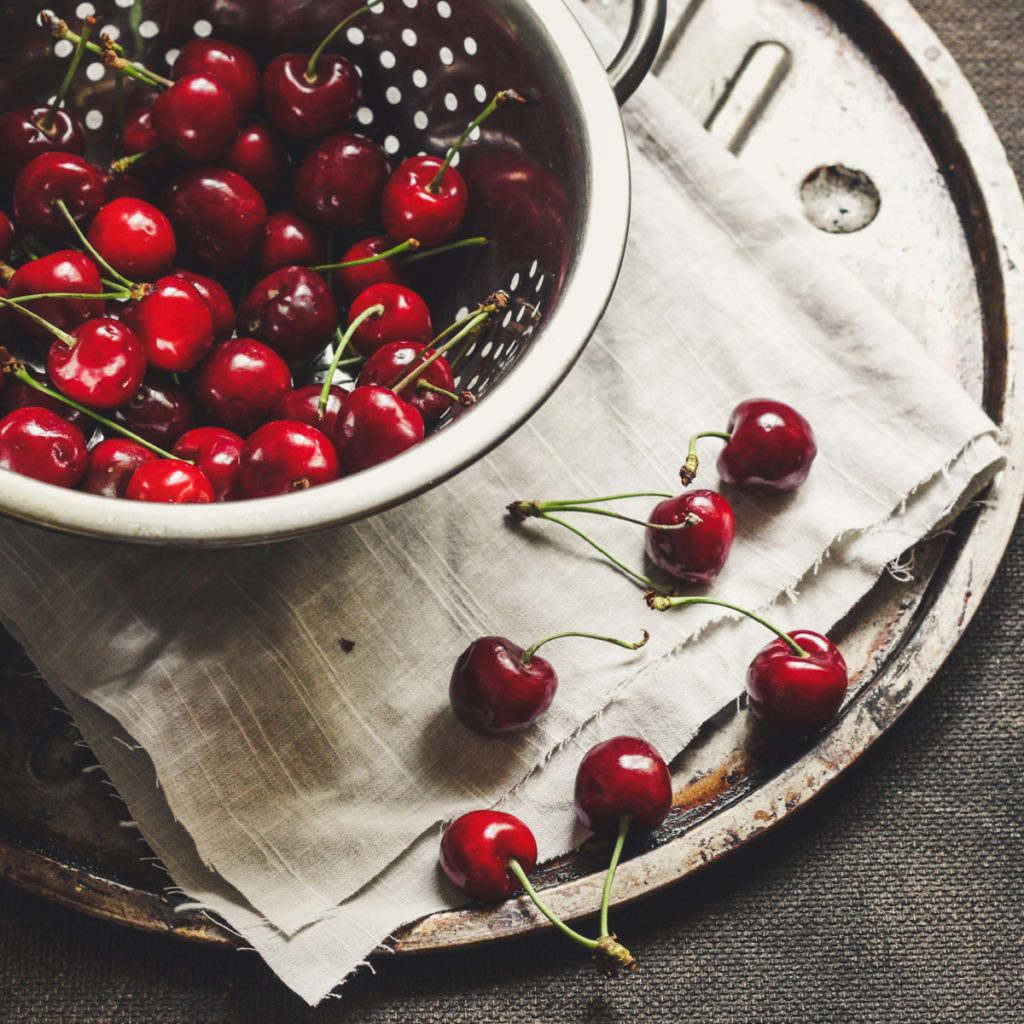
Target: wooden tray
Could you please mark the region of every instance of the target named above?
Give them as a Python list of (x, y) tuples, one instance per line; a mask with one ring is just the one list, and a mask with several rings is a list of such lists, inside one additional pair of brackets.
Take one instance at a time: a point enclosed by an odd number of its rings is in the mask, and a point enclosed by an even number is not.
[[(826, 230), (837, 255), (901, 318), (1006, 431), (1008, 467), (979, 503), (962, 515), (950, 531), (919, 544), (835, 632), (852, 672), (851, 696), (834, 725), (811, 745), (765, 746), (742, 708), (728, 708), (710, 722), (674, 765), (676, 804), (664, 827), (631, 846), (616, 878), (616, 902), (626, 902), (678, 880), (772, 827), (817, 794), (886, 731), (933, 676), (972, 617), (1001, 559), (1024, 494), (1018, 435), (1024, 398), (1014, 396), (1014, 356), (1021, 344), (1024, 205), (997, 138), (969, 87), (945, 50), (905, 0), (693, 0), (670, 3), (668, 34), (656, 70), (680, 100), (784, 202), (803, 205), (810, 221)], [(136, 927), (213, 943), (231, 943), (233, 938), (201, 913), (174, 911), (178, 898), (164, 894), (167, 878), (131, 828), (121, 827), (126, 812), (69, 720), (11, 638), (0, 632), (0, 876), (49, 898)], [(497, 907), (435, 914), (402, 930), (393, 944), (401, 952), (470, 944), (539, 927), (515, 899)], [(547, 903), (568, 918), (591, 912), (599, 902), (608, 849), (601, 839), (537, 872)]]

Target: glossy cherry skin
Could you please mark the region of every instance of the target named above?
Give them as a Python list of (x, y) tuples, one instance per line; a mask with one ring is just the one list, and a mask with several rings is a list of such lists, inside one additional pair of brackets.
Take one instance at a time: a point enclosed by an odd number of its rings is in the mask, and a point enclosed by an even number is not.
[(496, 810), (476, 810), (463, 815), (449, 825), (442, 838), (440, 848), (440, 864), (446, 876), (459, 889), (474, 900), (490, 903), (506, 898), (518, 888), (518, 882), (508, 869), (509, 860), (515, 859), (528, 875), (537, 865), (537, 843), (531, 831), (518, 817)]
[(138, 467), (144, 463), (158, 460), (157, 455), (139, 443), (127, 438), (114, 437), (101, 440), (89, 450), (87, 468), (78, 488), (85, 492), (107, 497), (124, 498), (130, 478)]
[(234, 338), (215, 346), (197, 370), (193, 381), (193, 397), (199, 410), (211, 425), (220, 425), (244, 437), (270, 418), (277, 403), (293, 389), (291, 375), (285, 360), (268, 346), (252, 338)]
[(721, 479), (730, 484), (759, 491), (786, 492), (794, 490), (806, 479), (817, 452), (813, 431), (805, 418), (793, 408), (780, 402), (767, 399), (752, 399), (739, 403), (731, 414), (725, 431), (731, 435), (719, 455), (716, 466)]
[(361, 355), (368, 356), (384, 345), (395, 341), (416, 342), (426, 344), (432, 340), (433, 334), (429, 308), (424, 300), (415, 292), (400, 285), (388, 283), (383, 283), (370, 286), (353, 300), (349, 308), (348, 323), (352, 323), (358, 315), (379, 303), (384, 306), (384, 311), (365, 320), (352, 335), (351, 344)]
[[(11, 298), (33, 295), (60, 293), (78, 294), (99, 293), (104, 290), (98, 269), (90, 258), (74, 250), (61, 250), (26, 263), (18, 269), (10, 281), (8, 292)], [(47, 298), (32, 302), (32, 310), (48, 323), (67, 332), (92, 317), (102, 316), (104, 310), (105, 300)], [(25, 317), (15, 313), (18, 318), (18, 326), (12, 328), (20, 334), (48, 345), (52, 340), (52, 332)]]
[(41, 154), (24, 167), (14, 183), (13, 208), (15, 220), (23, 230), (49, 238), (60, 238), (70, 233), (69, 224), (55, 202), (62, 199), (73, 219), (80, 225), (86, 225), (106, 201), (105, 176), (94, 166), (80, 156), (59, 152)]
[(277, 130), (291, 140), (311, 141), (341, 130), (356, 111), (362, 94), (360, 77), (351, 61), (338, 54), (324, 53), (318, 58), (312, 82), (306, 76), (310, 54), (285, 53), (275, 57), (264, 70), (262, 78), (262, 97), (268, 115)]
[(313, 228), (303, 219), (290, 211), (279, 211), (269, 216), (262, 241), (256, 257), (256, 271), (262, 276), (270, 275), (273, 271), (289, 266), (301, 266), (308, 267), (322, 264), (324, 260), (323, 246)]
[(139, 466), (129, 480), (125, 497), (132, 500), (162, 503), (187, 504), (200, 504), (211, 503), (215, 500), (213, 488), (201, 470), (186, 462), (175, 459), (159, 459)]
[(366, 469), (392, 458), (423, 440), (425, 433), (423, 421), (418, 411), (389, 389), (373, 385), (355, 388), (349, 395), (344, 405), (334, 438), (342, 473), (346, 475)]
[(171, 222), (181, 246), (189, 250), (207, 269), (220, 274), (229, 273), (244, 267), (254, 255), (263, 237), (267, 219), (266, 205), (260, 193), (240, 175), (228, 169), (212, 167), (189, 170), (180, 176), (164, 191), (161, 206)]
[(109, 412), (109, 418), (147, 441), (168, 451), (179, 437), (195, 425), (195, 413), (191, 400), (184, 390), (170, 379), (156, 373), (148, 373), (134, 394), (123, 404)]
[(126, 114), (123, 136), (124, 156), (134, 156), (145, 152), (145, 156), (131, 164), (131, 172), (150, 183), (162, 182), (179, 163), (171, 152), (163, 143), (153, 124), (152, 113), (152, 103), (150, 105)]
[[(358, 385), (375, 384), (393, 388), (412, 370), (413, 366), (426, 361), (435, 351), (419, 343), (401, 341), (385, 344), (370, 355), (360, 371), (357, 381)], [(452, 405), (452, 399), (446, 395), (420, 387), (414, 381), (400, 390), (398, 394), (417, 409), (422, 416), (427, 427), (433, 426)], [(443, 356), (439, 356), (422, 371), (417, 380), (422, 380), (453, 393), (455, 385), (451, 368)]]
[(39, 126), (48, 113), (48, 105), (17, 108), (0, 115), (0, 181), (10, 184), (31, 160), (45, 152), (63, 152), (81, 156), (85, 150), (85, 135), (83, 127), (78, 117), (62, 107), (56, 111), (53, 128), (50, 132), (44, 132)]
[(307, 364), (331, 342), (338, 324), (338, 318), (333, 296), (325, 281), (316, 272), (302, 266), (292, 266), (276, 270), (253, 287), (239, 309), (237, 325), (239, 333), (256, 338), (273, 348), (293, 367)]
[(339, 419), (349, 392), (337, 385), (331, 385), (322, 416), (319, 410), (319, 401), (322, 389), (320, 383), (298, 387), (282, 398), (274, 408), (273, 419), (292, 420), (304, 423), (319, 430), (334, 441), (337, 433)]
[(87, 455), (85, 438), (80, 430), (50, 410), (39, 407), (25, 407), (9, 413), (0, 420), (0, 468), (62, 487), (74, 487), (86, 471)]
[(212, 486), (216, 502), (235, 500), (241, 496), (241, 487), (239, 478), (241, 453), (244, 443), (243, 437), (223, 427), (194, 427), (182, 434), (174, 444), (172, 454), (192, 463), (202, 470)]
[(123, 318), (134, 330), (143, 344), (149, 365), (155, 369), (167, 372), (185, 372), (195, 368), (212, 345), (214, 336), (213, 319), (209, 307), (197, 290), (185, 280), (175, 275), (161, 278), (148, 288), (144, 297), (124, 311)]
[(452, 239), (462, 222), (468, 205), (468, 192), (463, 178), (455, 168), (448, 167), (435, 193), (429, 187), (443, 163), (443, 159), (434, 156), (422, 155), (409, 158), (402, 162), (386, 182), (381, 197), (380, 215), (386, 232), (394, 239), (416, 238), (425, 248)]
[(675, 581), (685, 586), (704, 586), (716, 577), (724, 566), (733, 542), (735, 531), (735, 517), (729, 502), (717, 492), (706, 490), (691, 490), (658, 503), (648, 517), (649, 522), (670, 525), (681, 523), (691, 514), (699, 518), (700, 522), (680, 529), (670, 530), (646, 529), (645, 548), (648, 558), (659, 569)]
[(339, 465), (333, 444), (322, 432), (303, 423), (284, 420), (273, 420), (256, 429), (246, 440), (242, 450), (239, 480), (243, 497), (254, 498), (286, 494), (330, 482), (338, 478)]
[[(332, 272), (331, 284), (339, 307), (345, 307), (363, 291), (372, 285), (382, 283), (394, 283), (408, 288), (408, 280), (397, 258), (387, 257), (349, 267), (340, 267)], [(376, 256), (394, 247), (396, 243), (388, 235), (378, 234), (362, 239), (349, 247), (338, 262), (342, 263)]]
[(211, 38), (195, 37), (183, 45), (172, 67), (171, 77), (176, 80), (194, 74), (209, 74), (216, 78), (229, 93), (240, 116), (247, 117), (255, 110), (260, 98), (260, 71), (255, 59), (247, 50), (233, 43)]
[(88, 241), (104, 260), (120, 273), (133, 281), (153, 280), (171, 268), (176, 254), (177, 242), (169, 220), (158, 208), (142, 200), (124, 197), (112, 200), (99, 209), (92, 221), (86, 234)]
[(187, 270), (177, 268), (170, 271), (168, 276), (179, 278), (191, 285), (205, 302), (212, 316), (214, 337), (215, 342), (230, 338), (234, 331), (236, 315), (233, 303), (225, 287), (216, 279)]
[(373, 141), (359, 134), (343, 133), (324, 138), (301, 162), (294, 176), (293, 195), (295, 210), (310, 223), (353, 232), (366, 232), (378, 223), (380, 197), (391, 168), (385, 151)]
[(283, 144), (269, 127), (259, 122), (253, 122), (240, 129), (232, 145), (222, 159), (223, 165), (242, 175), (269, 201), (279, 196), (284, 190), (289, 178), (291, 167), (289, 155)]
[(503, 637), (487, 636), (474, 640), (458, 658), (450, 678), (449, 698), (452, 709), (458, 720), (474, 732), (487, 737), (494, 737), (523, 731), (543, 715), (553, 700), (558, 684), (557, 675), (548, 661), (534, 654), (527, 666), (522, 663), (524, 648)]
[(648, 829), (657, 828), (664, 820), (672, 806), (672, 788), (671, 777), (665, 762), (653, 746), (643, 739), (626, 736), (618, 736), (598, 744), (587, 752), (577, 770), (574, 798), (577, 815), (584, 826), (595, 833), (616, 828), (624, 815)]
[(164, 92), (157, 95), (152, 104), (152, 124), (163, 144), (179, 157), (197, 163), (210, 163), (216, 161), (226, 153), (234, 141), (241, 124), (241, 116), (228, 88), (221, 80), (208, 73), (194, 73), (180, 78)]
[(795, 630), (788, 634), (810, 657), (802, 658), (781, 638), (772, 641), (755, 656), (747, 671), (746, 684), (752, 711), (761, 721), (776, 731), (791, 735), (801, 735), (818, 730), (830, 721), (842, 705), (848, 686), (848, 671), (844, 658), (836, 646), (824, 636), (808, 630)]
[(51, 346), (47, 358), (47, 372), (57, 388), (69, 398), (89, 408), (110, 409), (122, 404), (137, 391), (146, 371), (146, 360), (143, 346), (132, 330), (119, 321), (109, 318), (94, 318), (75, 328), (71, 333), (75, 345), (70, 346), (58, 337)]

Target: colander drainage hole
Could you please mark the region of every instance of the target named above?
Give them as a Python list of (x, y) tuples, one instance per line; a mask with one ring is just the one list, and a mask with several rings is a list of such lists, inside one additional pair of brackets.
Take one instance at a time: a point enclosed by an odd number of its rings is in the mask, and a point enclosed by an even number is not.
[(851, 233), (863, 229), (873, 221), (879, 212), (881, 200), (877, 187), (865, 172), (837, 164), (817, 167), (806, 176), (800, 187), (800, 197), (806, 217), (816, 228), (829, 233)]

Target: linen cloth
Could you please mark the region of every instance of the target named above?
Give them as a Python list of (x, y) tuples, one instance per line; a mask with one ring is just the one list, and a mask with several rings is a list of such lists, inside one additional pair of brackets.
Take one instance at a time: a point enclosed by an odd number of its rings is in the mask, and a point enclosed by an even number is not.
[[(722, 425), (737, 400), (759, 394), (789, 401), (813, 422), (821, 451), (809, 481), (791, 497), (755, 501), (733, 491), (739, 528), (732, 558), (708, 594), (772, 612), (782, 626), (825, 630), (865, 593), (889, 561), (955, 511), (999, 468), (994, 427), (895, 320), (829, 259), (795, 211), (780, 208), (652, 81), (625, 108), (635, 186), (631, 237), (615, 298), (578, 367), (542, 412), (492, 455), (426, 496), (374, 519), (267, 549), (195, 553), (102, 545), (9, 523), (0, 525), (0, 615), (68, 707), (178, 887), (224, 916), (308, 1002), (322, 998), (398, 924), (459, 900), (435, 869), (441, 823), (472, 807), (498, 804), (531, 824), (546, 858), (579, 840), (571, 810), (572, 778), (580, 756), (595, 741), (620, 732), (643, 734), (669, 758), (685, 746), (702, 723), (741, 691), (745, 664), (767, 639), (760, 627), (713, 609), (648, 612), (638, 588), (553, 524), (508, 525), (502, 511), (512, 498), (574, 497), (631, 490), (672, 489), (688, 435)], [(643, 625), (653, 633), (649, 646), (635, 654), (575, 640), (548, 649), (563, 681), (556, 702), (538, 726), (510, 741), (487, 741), (468, 735), (447, 711), (447, 680), (456, 655), (478, 634), (499, 633), (524, 643), (563, 628), (636, 636)], [(640, 530), (594, 520), (585, 524), (628, 561), (642, 561)], [(716, 485), (707, 451), (697, 485)]]

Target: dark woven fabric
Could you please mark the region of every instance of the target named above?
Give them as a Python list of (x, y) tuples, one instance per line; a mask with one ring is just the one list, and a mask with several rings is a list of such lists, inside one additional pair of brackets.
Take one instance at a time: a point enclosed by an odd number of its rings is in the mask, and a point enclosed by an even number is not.
[[(1021, 699), (1024, 670), (1024, 528), (1019, 526), (1004, 563), (977, 617), (949, 661), (904, 718), (851, 771), (796, 818), (704, 874), (614, 915), (616, 928), (643, 960), (640, 973), (610, 981), (597, 979), (576, 948), (556, 936), (544, 935), (466, 952), (385, 959), (347, 984), (344, 998), (310, 1011), (271, 976), (253, 954), (210, 950), (96, 921), (0, 883), (0, 1022), (240, 1024), (244, 1022), (586, 1022), (681, 1021), (799, 1024), (944, 1024), (1020, 1024), (1024, 1019), (1024, 852), (1024, 706)], [(1024, 173), (1022, 71), (1024, 67), (1024, 4), (1019, 0), (918, 0), (918, 8), (953, 51), (1001, 133), (1019, 177)]]

